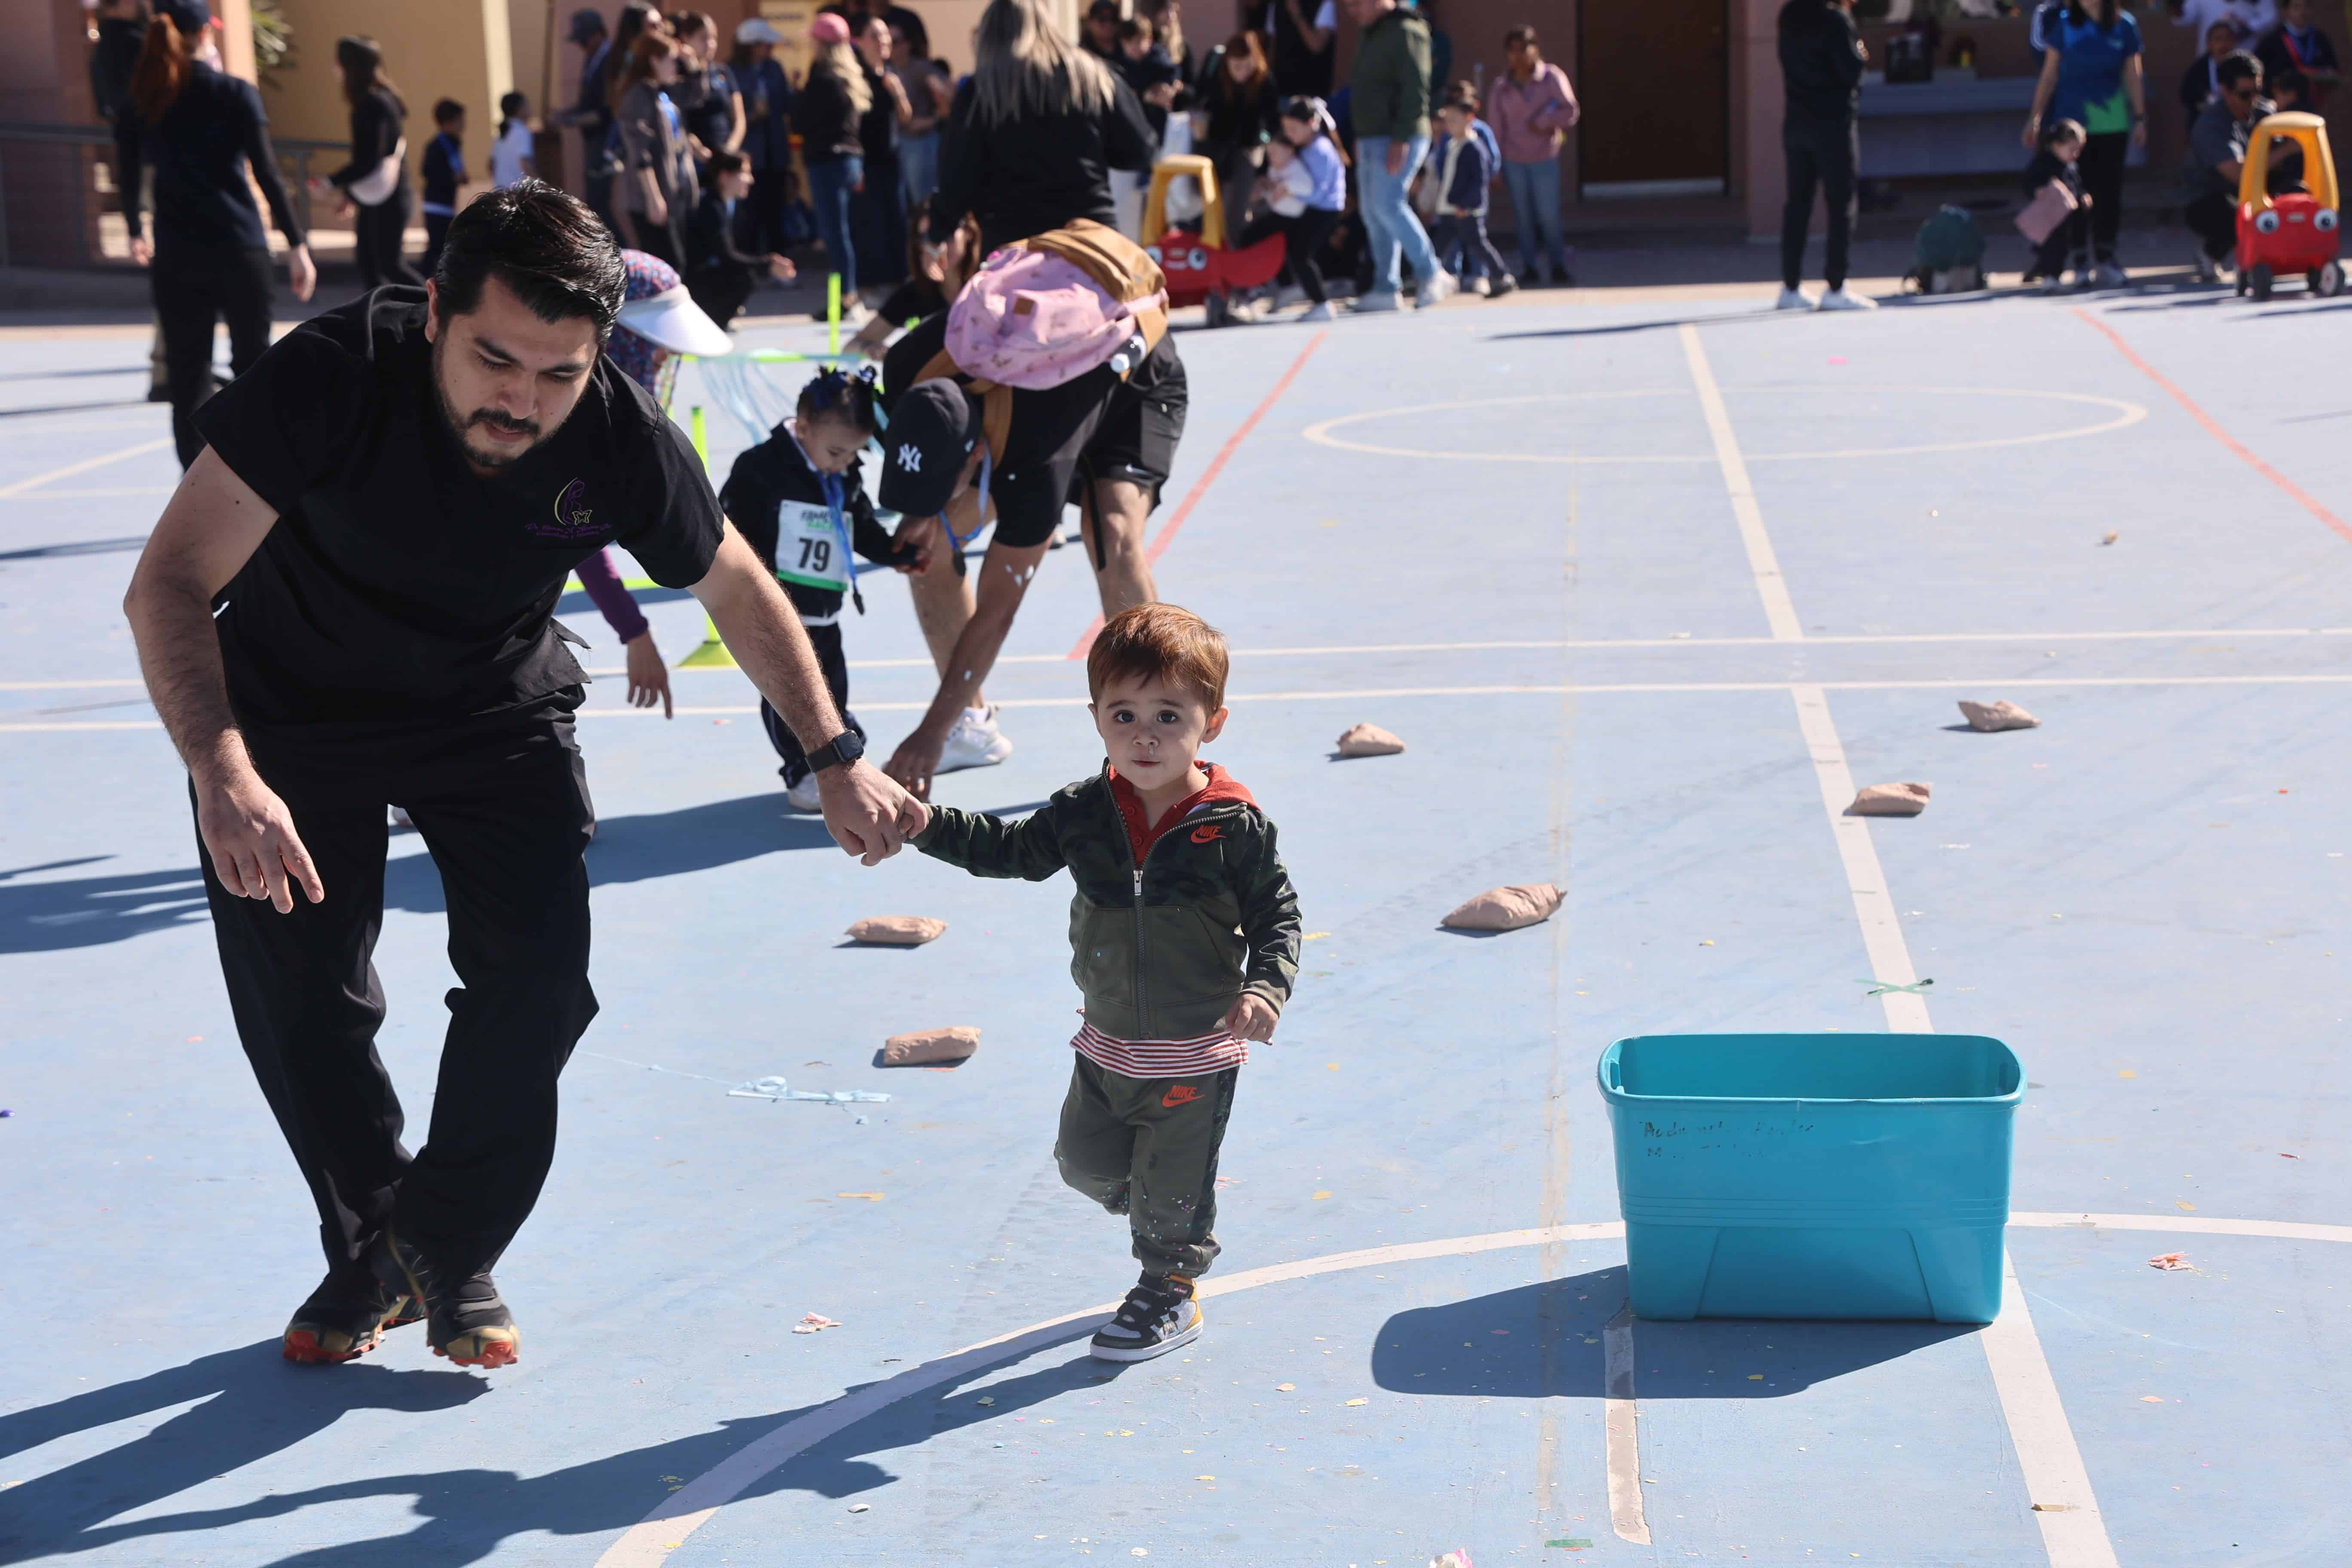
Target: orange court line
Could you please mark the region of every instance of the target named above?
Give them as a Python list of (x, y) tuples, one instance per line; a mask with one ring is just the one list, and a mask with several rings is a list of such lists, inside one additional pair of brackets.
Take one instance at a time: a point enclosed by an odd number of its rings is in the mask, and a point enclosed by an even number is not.
[(2107, 338), (2123, 356), (2176, 400), (2206, 432), (2347, 542), (2352, 540), (2352, 528), (2313, 497), (2242, 444), (2184, 392), (2141, 356), (2108, 324), (2081, 307), (2074, 307), (2073, 312)]
[[(1327, 336), (1327, 332), (1318, 331), (1254, 411), (1230, 437), (1148, 548), (1147, 562), (1156, 563), (1192, 510), (1246, 437), (1278, 401)], [(1073, 660), (1085, 658), (1104, 623), (1099, 613), (1086, 629), (1067, 657)]]

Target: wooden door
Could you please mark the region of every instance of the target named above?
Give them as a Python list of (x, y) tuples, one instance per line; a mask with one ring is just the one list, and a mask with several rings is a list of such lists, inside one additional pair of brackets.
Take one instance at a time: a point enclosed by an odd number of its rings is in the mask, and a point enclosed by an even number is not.
[(1580, 11), (1577, 91), (1583, 110), (1577, 132), (1581, 194), (1586, 199), (1722, 194), (1728, 186), (1728, 0), (1583, 0)]

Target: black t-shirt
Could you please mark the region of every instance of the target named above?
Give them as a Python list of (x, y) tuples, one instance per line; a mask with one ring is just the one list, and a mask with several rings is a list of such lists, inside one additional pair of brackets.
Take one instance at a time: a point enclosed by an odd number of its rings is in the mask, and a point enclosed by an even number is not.
[[(850, 581), (846, 564), (810, 552), (826, 543), (827, 527), (815, 521), (827, 507), (823, 482), (789, 430), (780, 423), (766, 439), (738, 455), (721, 493), (726, 510), (755, 552), (777, 577), (806, 624), (829, 624), (839, 614), (844, 594), (818, 585), (819, 580)], [(854, 458), (843, 479), (843, 524), (849, 528), (854, 552), (877, 564), (896, 565), (911, 559), (911, 552), (902, 552), (880, 524), (864, 486), (862, 461)], [(779, 558), (787, 522), (791, 525), (793, 552)]]
[(725, 524), (698, 457), (649, 395), (601, 355), (572, 413), (557, 431), (493, 479), (476, 477), (446, 425), (434, 384), (422, 289), (389, 286), (297, 327), (197, 413), (198, 426), (225, 463), (280, 515), (224, 595), (216, 624), (233, 704), (242, 721), (260, 725), (447, 719), (511, 708), (584, 680), (551, 615), (570, 571), (609, 543), (625, 546), (662, 585), (688, 587), (708, 574)]
[[(1014, 548), (1045, 543), (1055, 532), (1072, 493), (1080, 461), (1122, 384), (1115, 371), (1104, 364), (1051, 389), (1013, 389), (1013, 411), (1003, 452), (992, 454), (990, 493), (997, 517), (996, 539)], [(886, 413), (894, 405), (895, 394), (914, 384), (924, 366), (943, 349), (948, 318), (943, 310), (920, 322), (892, 344), (885, 358), (882, 400)]]

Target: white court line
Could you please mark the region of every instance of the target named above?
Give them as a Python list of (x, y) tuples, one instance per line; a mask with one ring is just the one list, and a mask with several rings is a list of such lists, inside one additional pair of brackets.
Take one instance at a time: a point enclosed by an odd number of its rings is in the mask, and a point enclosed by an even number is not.
[[(1982, 1337), (1988, 1365), (2031, 1500), (2056, 1500), (2066, 1511), (2037, 1514), (2051, 1568), (2117, 1568), (2093, 1489), (2032, 1324), (2030, 1310), (2005, 1258), (2004, 1292), (1996, 1322)], [(1884, 984), (1915, 984), (1916, 976), (1866, 820), (1845, 815), (1853, 792), (1851, 772), (1821, 684), (1790, 688), (1798, 721), (1812, 762), (1874, 976)], [(1933, 1031), (1925, 997), (1910, 992), (1888, 992), (1880, 997), (1890, 1029), (1904, 1034)], [(1712, 400), (1707, 411), (1736, 507), (1748, 485), (1719, 400)], [(1777, 637), (1789, 598), (1776, 567), (1769, 576), (1759, 567), (1758, 584)], [(1715, 384), (1696, 328), (1680, 328), (1694, 381), (1708, 399)], [(1745, 500), (1758, 539), (1765, 539), (1762, 519), (1750, 491)], [(1761, 559), (1771, 560), (1768, 540)]]
[[(1011, 1331), (919, 1364), (887, 1381), (849, 1393), (772, 1430), (671, 1494), (598, 1555), (594, 1568), (657, 1568), (691, 1533), (755, 1483), (824, 1439), (889, 1406), (1074, 1339), (1082, 1329), (1108, 1317), (1117, 1304), (1106, 1302)], [(1620, 1221), (1563, 1225), (1374, 1247), (1286, 1263), (1201, 1281), (1201, 1295), (1207, 1300), (1273, 1284), (1371, 1267), (1560, 1243), (1622, 1239), (1624, 1225)], [(2293, 1237), (2352, 1245), (2352, 1226), (2132, 1215), (2023, 1213), (2010, 1215), (2010, 1225), (2040, 1228), (2086, 1227)], [(2012, 1286), (2004, 1300), (2022, 1299)]]
[(1679, 330), (1690, 374), (1700, 401), (1718, 463), (1771, 635), (1775, 641), (1803, 640), (1804, 635), (1762, 519), (1750, 479), (1718, 388), (1695, 327), (1685, 323)]
[(172, 437), (162, 437), (85, 460), (0, 488), (0, 500), (23, 496), (49, 483), (144, 454), (171, 447), (174, 444)]
[(1641, 1490), (1633, 1317), (1630, 1302), (1604, 1326), (1604, 1427), (1608, 1499), (1613, 1530), (1624, 1541), (1646, 1545), (1652, 1542)]
[[(2083, 688), (2352, 684), (2352, 671), (2341, 674), (2293, 674), (2214, 677), (2050, 678), (1820, 682), (1759, 682), (1524, 684), (1227, 693), (1227, 703), (1349, 700), (1510, 695), (1679, 694), (1911, 690), (1973, 690)], [(48, 722), (0, 723), (0, 733), (160, 730), (156, 721), (78, 721)], [(758, 705), (680, 705), (673, 710), (677, 717), (742, 717), (759, 713)], [(1072, 708), (1087, 705), (1083, 696), (999, 700), (994, 705), (1006, 710)], [(663, 719), (662, 710), (616, 706), (579, 709), (580, 718)], [(928, 701), (860, 702), (855, 705), (860, 712), (919, 712), (928, 710)]]
[[(1809, 647), (2075, 642), (2348, 637), (2352, 626), (2325, 627), (2171, 629), (2067, 632), (2041, 631), (1900, 634), (1811, 635), (1803, 639)], [(1310, 646), (1231, 650), (1234, 658), (1460, 652), (1590, 650), (1772, 646), (1784, 639), (1764, 637), (1669, 638), (1560, 639)], [(94, 678), (26, 681), (0, 681), (0, 691), (35, 691), (144, 687), (140, 678)], [(848, 660), (852, 670), (934, 668), (931, 658)], [(1066, 653), (1000, 656), (997, 665), (1067, 665)], [(673, 675), (740, 674), (740, 670), (719, 666), (673, 667)], [(592, 668), (585, 672), (594, 678), (622, 678), (625, 668)]]
[[(1815, 685), (1792, 689), (1798, 720), (1814, 767), (1825, 811), (1829, 816), (1873, 975), (1882, 984), (1910, 985), (1917, 980), (1865, 819), (1845, 814), (1855, 792), (1848, 763), (1828, 710), (1825, 692)], [(1910, 992), (1889, 992), (1880, 997), (1890, 1030), (1900, 1033), (1931, 1033), (1925, 996)]]
[(2027, 1306), (2012, 1258), (2004, 1247), (2002, 1303), (1994, 1322), (1980, 1334), (1980, 1342), (2031, 1497), (2047, 1558), (2053, 1568), (2120, 1568), (2087, 1472)]

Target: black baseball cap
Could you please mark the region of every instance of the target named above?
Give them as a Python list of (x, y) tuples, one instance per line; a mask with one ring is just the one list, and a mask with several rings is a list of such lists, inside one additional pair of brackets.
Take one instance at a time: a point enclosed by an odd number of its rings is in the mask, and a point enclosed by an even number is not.
[(179, 33), (192, 37), (203, 32), (213, 19), (206, 0), (157, 0), (152, 11), (156, 16), (171, 20)]
[(955, 379), (941, 377), (918, 383), (898, 399), (883, 437), (885, 459), (878, 497), (881, 507), (907, 517), (929, 517), (940, 514), (955, 492), (963, 466), (982, 436), (981, 405)]

